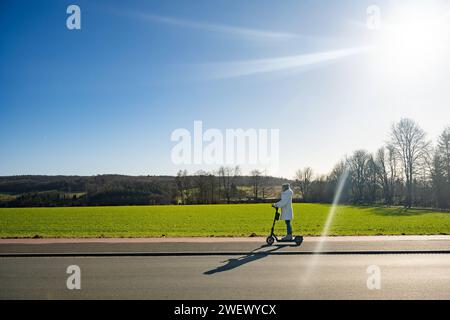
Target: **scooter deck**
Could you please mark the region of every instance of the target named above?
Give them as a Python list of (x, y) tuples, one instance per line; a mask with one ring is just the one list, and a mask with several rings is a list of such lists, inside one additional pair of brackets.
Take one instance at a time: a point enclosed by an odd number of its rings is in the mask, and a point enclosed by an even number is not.
[[(294, 238), (290, 240), (274, 239), (278, 242), (296, 242), (297, 240), (298, 239)], [(302, 237), (300, 237), (302, 238), (298, 237), (303, 241)]]

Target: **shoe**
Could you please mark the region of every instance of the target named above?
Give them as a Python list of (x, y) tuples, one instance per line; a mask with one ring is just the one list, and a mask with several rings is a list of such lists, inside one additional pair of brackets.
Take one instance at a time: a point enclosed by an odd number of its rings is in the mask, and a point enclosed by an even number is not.
[(284, 241), (291, 241), (293, 239), (291, 234), (289, 234), (287, 235), (281, 239)]

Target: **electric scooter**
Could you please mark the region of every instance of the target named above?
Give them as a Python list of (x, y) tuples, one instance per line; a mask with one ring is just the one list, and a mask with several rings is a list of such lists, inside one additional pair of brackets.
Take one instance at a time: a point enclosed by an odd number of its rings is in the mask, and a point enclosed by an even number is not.
[(266, 238), (266, 241), (269, 246), (273, 245), (274, 242), (293, 242), (298, 246), (300, 246), (303, 241), (303, 236), (296, 236), (290, 240), (284, 240), (280, 238), (277, 237), (274, 233), (274, 229), (276, 221), (280, 220), (280, 217), (279, 208), (275, 207), (276, 210), (270, 235)]

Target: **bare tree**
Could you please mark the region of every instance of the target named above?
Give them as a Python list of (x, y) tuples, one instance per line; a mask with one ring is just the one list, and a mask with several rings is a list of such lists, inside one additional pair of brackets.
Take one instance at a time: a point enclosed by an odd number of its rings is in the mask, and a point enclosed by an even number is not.
[(372, 154), (369, 154), (368, 158), (365, 172), (366, 178), (366, 186), (367, 184), (365, 199), (369, 201), (371, 203), (375, 203), (377, 200), (377, 195), (379, 187), (378, 182), (378, 175), (377, 173), (378, 169), (374, 158)]
[(240, 173), (240, 168), (237, 166), (233, 168), (231, 167), (221, 167), (218, 172), (220, 181), (221, 181), (221, 185), (223, 189), (224, 195), (226, 199), (228, 204), (231, 202), (231, 199), (234, 193), (236, 192), (237, 188), (236, 182), (237, 178)]
[(311, 167), (307, 167), (302, 170), (300, 169), (296, 171), (295, 178), (295, 183), (299, 190), (302, 196), (303, 201), (308, 201), (309, 199), (312, 181), (313, 181), (313, 171)]
[(253, 196), (255, 200), (258, 198), (258, 194), (259, 188), (261, 181), (262, 175), (261, 171), (257, 170), (253, 170), (250, 174), (251, 176), (251, 181), (253, 189)]
[(398, 163), (396, 155), (395, 149), (392, 145), (388, 145), (387, 148), (387, 152), (389, 168), (389, 177), (390, 191), (392, 199), (391, 199), (393, 204), (394, 203), (396, 198), (397, 191), (396, 190), (396, 185), (398, 181), (399, 176), (398, 171)]
[(194, 185), (193, 186), (195, 189), (195, 196), (196, 194), (195, 201), (197, 203), (204, 204), (208, 202), (208, 189), (209, 185), (208, 180), (208, 175), (205, 171), (201, 170), (196, 173), (197, 174), (193, 178)]
[[(337, 187), (340, 181), (345, 174), (349, 169), (348, 160), (340, 160), (334, 167), (330, 174), (326, 177), (325, 181), (318, 181), (322, 184), (326, 183), (325, 187), (325, 191), (323, 192), (325, 201), (330, 202), (332, 201), (336, 194)], [(349, 190), (350, 184), (347, 180), (342, 191), (340, 200), (343, 204), (349, 201)]]
[(378, 178), (382, 191), (384, 203), (387, 205), (391, 205), (394, 203), (395, 191), (395, 184), (397, 177), (397, 162), (394, 149), (390, 144), (386, 147), (379, 148), (377, 152), (375, 161), (377, 170), (377, 174)]
[(262, 195), (262, 199), (264, 200), (266, 195), (266, 191), (267, 177), (267, 169), (264, 170), (264, 175), (262, 177), (261, 185)]
[(207, 182), (209, 186), (209, 203), (214, 204), (212, 203), (216, 203), (216, 177), (213, 173), (209, 173), (207, 177)]
[(426, 138), (426, 133), (421, 129), (417, 123), (410, 119), (401, 119), (400, 121), (392, 126), (391, 135), (391, 143), (396, 153), (402, 164), (406, 182), (406, 197), (405, 206), (409, 208), (413, 205), (413, 186), (414, 178), (417, 173), (418, 166), (425, 158), (429, 152), (430, 143)]
[(188, 179), (187, 170), (179, 170), (175, 179), (176, 184), (180, 199), (181, 203), (182, 204), (186, 204), (187, 198), (187, 190), (189, 187), (189, 183)]
[(437, 152), (442, 162), (442, 163), (447, 180), (447, 183), (450, 184), (450, 127), (447, 127), (442, 133), (438, 139)]
[(353, 193), (353, 197), (355, 202), (360, 202), (364, 201), (365, 190), (368, 179), (367, 172), (368, 163), (370, 159), (370, 155), (364, 150), (356, 150), (353, 154), (347, 161), (351, 172), (351, 177)]
[(389, 183), (388, 176), (386, 161), (386, 152), (384, 147), (381, 148), (376, 151), (376, 160), (377, 174), (380, 184), (382, 188), (382, 191), (385, 204), (391, 204), (390, 191), (390, 187)]
[(433, 192), (435, 199), (437, 205), (442, 208), (450, 208), (450, 127), (445, 129), (439, 137), (433, 160), (432, 176), (433, 186)]

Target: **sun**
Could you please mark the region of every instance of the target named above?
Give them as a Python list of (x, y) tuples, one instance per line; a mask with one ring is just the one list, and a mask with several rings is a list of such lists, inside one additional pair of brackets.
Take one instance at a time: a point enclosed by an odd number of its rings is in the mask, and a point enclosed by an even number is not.
[(427, 2), (423, 1), (420, 5), (399, 7), (395, 8), (382, 20), (381, 28), (377, 35), (375, 50), (378, 62), (378, 66), (392, 73), (408, 75), (413, 73), (429, 71), (440, 64), (446, 63), (449, 57), (450, 31), (450, 8), (447, 6), (437, 5), (431, 1)]

